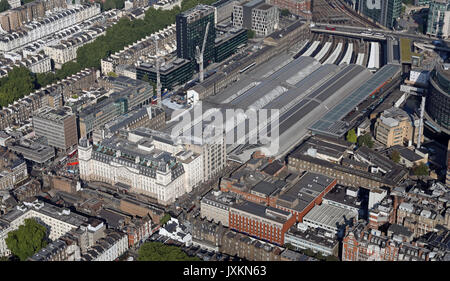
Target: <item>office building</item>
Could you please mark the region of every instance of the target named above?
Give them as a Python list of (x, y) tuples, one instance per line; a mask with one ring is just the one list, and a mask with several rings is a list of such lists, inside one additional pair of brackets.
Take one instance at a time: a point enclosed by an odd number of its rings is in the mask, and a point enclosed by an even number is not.
[[(185, 59), (179, 58), (174, 58), (171, 60), (166, 62), (160, 66), (160, 78), (162, 89), (172, 89), (176, 86), (179, 86), (187, 82), (192, 78), (194, 69), (191, 61)], [(156, 84), (157, 80), (156, 66), (151, 64), (145, 63), (141, 63), (136, 69), (136, 78), (143, 81), (147, 79), (152, 82)]]
[(450, 0), (431, 0), (430, 3), (428, 15), (427, 24), (426, 34), (434, 36), (441, 38), (448, 38), (450, 35)]
[(46, 137), (49, 145), (63, 151), (67, 151), (71, 148), (75, 147), (78, 141), (78, 137), (76, 119), (76, 115), (72, 113), (71, 109), (67, 107), (54, 108), (48, 107), (43, 107), (33, 115), (33, 126), (36, 136), (41, 136)]
[(163, 109), (158, 107), (152, 106), (148, 106), (140, 108), (131, 111), (123, 115), (118, 116), (111, 121), (100, 127), (94, 130), (93, 135), (93, 142), (97, 143), (104, 139), (112, 136), (117, 134), (123, 130), (129, 131), (140, 127), (144, 127), (149, 128), (155, 130), (159, 130), (165, 126), (165, 113)]
[(242, 232), (277, 245), (284, 245), (285, 234), (288, 230), (296, 221), (296, 216), (287, 211), (246, 201), (239, 204), (234, 205), (230, 207), (229, 218), (229, 228)]
[(95, 104), (90, 105), (81, 110), (78, 114), (79, 120), (79, 124), (80, 138), (85, 137), (91, 138), (94, 130), (101, 127), (115, 118), (130, 111), (130, 110), (150, 104), (153, 93), (153, 89), (151, 85), (142, 81), (135, 80), (122, 76), (111, 80), (112, 86), (115, 91), (107, 98)]
[(248, 40), (248, 35), (246, 30), (241, 28), (230, 28), (226, 26), (218, 24), (216, 28), (217, 36), (215, 42), (215, 62), (220, 62), (224, 60), (232, 55), (237, 52), (238, 48), (244, 47)]
[[(384, 111), (377, 120), (375, 124), (375, 129), (374, 133), (376, 140), (380, 142), (387, 147), (398, 145), (403, 146), (405, 143), (409, 146), (414, 143), (417, 143), (417, 141), (419, 130), (419, 121), (417, 117), (411, 116), (408, 113), (401, 109), (396, 107), (393, 107)], [(423, 142), (423, 135), (421, 140)]]
[(372, 6), (368, 6), (366, 2), (362, 1), (362, 3), (360, 6), (360, 12), (364, 15), (376, 22), (388, 28), (392, 28), (396, 25), (396, 20), (400, 17), (401, 13), (401, 8), (402, 0), (381, 0), (373, 3), (380, 3), (379, 7), (376, 5)]
[(265, 0), (253, 0), (243, 4), (234, 6), (233, 15), (233, 24), (235, 27), (244, 28), (249, 30), (253, 30), (256, 34), (256, 36), (263, 37), (267, 36), (273, 32), (278, 28), (279, 20), (279, 11), (277, 7), (271, 5), (266, 3)]
[(195, 62), (195, 53), (197, 45), (201, 50), (203, 43), (207, 24), (209, 21), (209, 28), (206, 41), (203, 60), (205, 67), (214, 61), (214, 47), (216, 35), (215, 25), (216, 27), (216, 12), (215, 7), (201, 4), (176, 16), (177, 49), (177, 57), (185, 59)]
[(36, 140), (21, 138), (20, 140), (8, 146), (10, 150), (15, 152), (20, 155), (25, 159), (33, 162), (39, 164), (43, 164), (48, 162), (52, 160), (55, 156), (55, 148), (48, 145), (43, 144), (43, 143)]
[(217, 9), (217, 23), (231, 19), (234, 7), (234, 5), (238, 4), (240, 1), (234, 0), (219, 0), (211, 4), (213, 6)]
[(438, 64), (432, 72), (430, 76), (430, 92), (427, 98), (426, 103), (425, 117), (430, 121), (436, 126), (438, 130), (440, 129), (448, 135), (450, 135), (450, 64)]

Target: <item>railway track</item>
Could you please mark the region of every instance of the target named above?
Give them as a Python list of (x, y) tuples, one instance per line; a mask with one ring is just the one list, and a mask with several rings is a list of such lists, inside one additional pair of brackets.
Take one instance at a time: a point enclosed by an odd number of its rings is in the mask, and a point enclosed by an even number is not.
[(379, 28), (379, 26), (366, 18), (360, 15), (345, 5), (342, 1), (338, 0), (313, 0), (313, 20), (314, 22), (334, 24), (354, 25), (358, 26), (367, 27)]

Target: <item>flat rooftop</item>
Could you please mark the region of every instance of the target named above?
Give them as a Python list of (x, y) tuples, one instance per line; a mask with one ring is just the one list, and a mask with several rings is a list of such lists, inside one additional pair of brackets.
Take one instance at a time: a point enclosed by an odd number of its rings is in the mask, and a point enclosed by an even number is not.
[(242, 202), (244, 203), (236, 204), (232, 208), (257, 216), (283, 224), (287, 222), (287, 218), (291, 216), (291, 213), (278, 209), (271, 207), (266, 207), (266, 206), (247, 201)]
[(333, 178), (329, 177), (319, 174), (307, 172), (294, 184), (285, 192), (280, 195), (277, 204), (284, 205), (283, 201), (288, 202), (292, 205), (297, 199), (298, 201), (293, 208), (298, 211), (301, 212), (323, 192), (334, 180)]
[(384, 66), (372, 76), (362, 85), (348, 95), (329, 111), (319, 120), (314, 123), (314, 124), (308, 128), (315, 133), (328, 135), (338, 137), (342, 137), (347, 131), (347, 125), (342, 120), (347, 114), (353, 110), (363, 101), (381, 88), (381, 87), (392, 79), (398, 76), (401, 72), (401, 66), (388, 64)]
[(350, 188), (353, 192), (353, 188), (339, 185), (337, 185), (328, 192), (323, 198), (328, 200), (342, 204), (356, 208), (360, 208), (360, 204), (358, 202), (358, 198), (353, 196), (347, 195), (347, 188)]
[(303, 219), (304, 222), (311, 222), (319, 225), (319, 226), (328, 230), (335, 230), (342, 226), (347, 224), (350, 219), (357, 217), (357, 213), (346, 209), (323, 203), (324, 204), (314, 206), (313, 209), (304, 216)]
[(44, 107), (40, 109), (34, 114), (34, 116), (58, 123), (73, 115), (71, 108), (67, 107), (51, 108), (53, 107)]
[(334, 237), (332, 238), (325, 236), (326, 231), (323, 229), (318, 228), (314, 229), (315, 228), (308, 227), (308, 229), (304, 231), (299, 230), (296, 226), (292, 226), (289, 230), (286, 235), (292, 236), (315, 244), (331, 250), (339, 244), (339, 241)]

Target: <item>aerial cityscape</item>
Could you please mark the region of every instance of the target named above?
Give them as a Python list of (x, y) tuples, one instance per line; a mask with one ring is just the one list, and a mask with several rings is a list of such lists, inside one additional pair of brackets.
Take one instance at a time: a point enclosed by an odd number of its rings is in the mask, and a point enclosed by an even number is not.
[(212, 276), (241, 274), (266, 275), (268, 267), (223, 270), (188, 267), (190, 261), (293, 261), (450, 261), (450, 0), (17, 0), (0, 0), (0, 261), (185, 261), (184, 275)]

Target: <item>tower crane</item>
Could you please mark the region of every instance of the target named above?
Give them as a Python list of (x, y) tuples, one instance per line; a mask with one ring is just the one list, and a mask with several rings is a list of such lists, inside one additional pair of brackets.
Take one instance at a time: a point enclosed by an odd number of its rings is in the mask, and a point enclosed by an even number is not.
[(156, 70), (157, 81), (156, 85), (157, 101), (157, 105), (160, 106), (161, 106), (161, 89), (162, 87), (160, 79), (160, 69), (158, 53), (159, 52), (157, 36), (153, 37), (153, 38), (155, 45), (155, 50)]
[(200, 50), (198, 45), (196, 46), (196, 50), (195, 57), (196, 61), (199, 65), (199, 82), (203, 82), (204, 76), (203, 64), (204, 56), (205, 45), (206, 43), (208, 33), (210, 22), (208, 22), (206, 26), (205, 35), (204, 33), (203, 43), (201, 51)]

